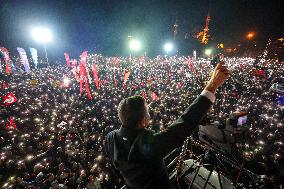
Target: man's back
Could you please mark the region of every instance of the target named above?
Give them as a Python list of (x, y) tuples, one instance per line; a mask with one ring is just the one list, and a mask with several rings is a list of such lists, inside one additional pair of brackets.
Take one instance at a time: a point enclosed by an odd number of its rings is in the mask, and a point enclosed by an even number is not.
[(206, 114), (212, 103), (209, 99), (203, 96), (199, 96), (181, 116), (181, 117), (164, 131), (159, 133), (155, 133), (150, 130), (136, 128), (128, 128), (122, 127), (118, 130), (113, 131), (107, 135), (106, 142), (106, 151), (108, 156), (117, 170), (119, 170), (124, 179), (127, 186), (132, 189), (144, 189), (157, 188), (155, 189), (164, 188), (162, 189), (170, 188), (167, 174), (163, 159), (170, 151), (179, 146), (181, 146), (185, 138), (190, 135), (197, 126), (201, 118)]
[(118, 130), (116, 130), (108, 134), (107, 138), (110, 148), (110, 152), (114, 152), (114, 154), (109, 154), (114, 158), (113, 160), (115, 168), (120, 171), (121, 175), (125, 178), (126, 185), (131, 189), (142, 188), (148, 189), (153, 188), (169, 188), (169, 182), (167, 172), (166, 172), (163, 160), (157, 157), (153, 157), (155, 153), (153, 151), (154, 149), (149, 139), (153, 137), (153, 132), (149, 130), (143, 129), (133, 129), (121, 128)]

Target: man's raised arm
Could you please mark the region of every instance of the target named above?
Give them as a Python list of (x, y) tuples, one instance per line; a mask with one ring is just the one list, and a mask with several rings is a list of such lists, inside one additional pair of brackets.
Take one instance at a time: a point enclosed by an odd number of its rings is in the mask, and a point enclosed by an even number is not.
[(162, 158), (171, 151), (177, 147), (181, 146), (186, 137), (190, 136), (195, 129), (196, 129), (198, 125), (201, 120), (206, 114), (215, 100), (215, 93), (218, 87), (220, 87), (229, 76), (230, 73), (226, 66), (220, 63), (215, 68), (210, 80), (208, 81), (206, 86), (202, 92), (200, 96), (197, 97), (194, 101), (176, 121), (168, 127), (165, 131), (153, 135), (153, 139), (154, 153), (157, 157)]

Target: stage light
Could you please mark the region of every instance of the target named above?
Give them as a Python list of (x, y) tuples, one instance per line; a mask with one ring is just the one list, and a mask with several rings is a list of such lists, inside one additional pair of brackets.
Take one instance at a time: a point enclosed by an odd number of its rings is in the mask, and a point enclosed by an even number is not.
[(141, 45), (140, 41), (133, 39), (129, 42), (129, 44), (130, 50), (133, 51), (139, 51), (141, 49)]
[(173, 50), (173, 44), (168, 42), (168, 44), (167, 42), (164, 46), (164, 50), (165, 50), (167, 54), (171, 51)]
[(212, 53), (212, 49), (205, 49), (205, 55), (210, 56)]
[(35, 28), (32, 30), (32, 34), (35, 40), (41, 42), (45, 43), (50, 42), (52, 38), (51, 31), (49, 29), (45, 28)]
[(46, 57), (46, 61), (49, 66), (48, 58), (47, 54), (46, 43), (51, 41), (52, 37), (51, 32), (48, 28), (42, 28), (38, 27), (40, 28), (34, 28), (32, 31), (32, 35), (33, 37), (36, 41), (41, 42), (43, 43)]

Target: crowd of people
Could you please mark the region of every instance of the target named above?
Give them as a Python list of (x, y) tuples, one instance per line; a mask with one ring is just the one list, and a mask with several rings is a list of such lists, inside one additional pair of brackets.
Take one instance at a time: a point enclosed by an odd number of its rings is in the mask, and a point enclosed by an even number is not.
[[(0, 151), (0, 183), (3, 188), (86, 188), (90, 189), (111, 188), (119, 188), (123, 185), (123, 181), (111, 167), (104, 154), (104, 140), (107, 133), (120, 127), (117, 111), (117, 106), (123, 98), (133, 95), (140, 95), (144, 97), (149, 105), (151, 117), (150, 127), (157, 132), (163, 130), (182, 113), (185, 109), (200, 93), (214, 68), (209, 59), (175, 56), (169, 57), (159, 56), (155, 58), (141, 57), (106, 57), (99, 55), (89, 55), (87, 61), (87, 67), (89, 67), (89, 83), (92, 99), (89, 99), (83, 86), (83, 94), (80, 96), (80, 85), (73, 74), (80, 74), (77, 66), (49, 66), (45, 68), (33, 69), (31, 73), (26, 74), (16, 70), (10, 75), (1, 74), (1, 92)], [(223, 59), (231, 71), (231, 76), (221, 89), (217, 93), (217, 99), (212, 109), (212, 113), (223, 119), (227, 118), (233, 111), (247, 111), (249, 115), (249, 127), (250, 137), (240, 148), (246, 161), (252, 161), (256, 159), (262, 162), (269, 162), (276, 166), (283, 164), (284, 146), (283, 142), (284, 110), (284, 91), (276, 89), (284, 79), (284, 64), (273, 60), (267, 60), (257, 64), (253, 58), (238, 57)], [(95, 83), (90, 70), (92, 64), (97, 64), (99, 87)], [(8, 104), (4, 104), (3, 96), (9, 94), (13, 99)]]

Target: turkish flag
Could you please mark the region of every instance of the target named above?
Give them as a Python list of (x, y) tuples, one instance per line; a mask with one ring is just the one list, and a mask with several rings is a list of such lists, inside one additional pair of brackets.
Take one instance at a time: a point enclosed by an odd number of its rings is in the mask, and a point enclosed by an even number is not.
[(100, 86), (99, 88), (99, 80), (97, 66), (96, 64), (92, 64), (92, 66), (93, 78), (97, 89), (99, 90)]
[(2, 83), (2, 89), (7, 89), (8, 87), (5, 81)]
[(155, 101), (159, 99), (158, 95), (156, 93), (152, 92), (151, 95), (152, 100)]
[(14, 118), (12, 117), (10, 117), (8, 121), (6, 123), (6, 129), (16, 129), (17, 128), (15, 122), (14, 123)]
[(8, 106), (16, 102), (17, 100), (17, 99), (11, 91), (10, 93), (9, 93), (6, 95), (2, 96), (3, 101), (3, 105), (6, 106)]

